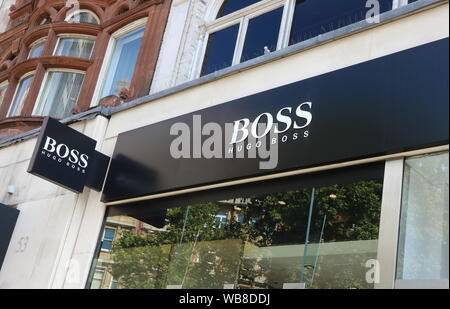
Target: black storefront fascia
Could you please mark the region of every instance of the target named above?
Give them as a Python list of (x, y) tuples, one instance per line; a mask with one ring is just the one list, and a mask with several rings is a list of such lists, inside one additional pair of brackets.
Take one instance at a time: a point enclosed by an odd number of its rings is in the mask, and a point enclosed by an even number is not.
[[(119, 135), (103, 194), (103, 202), (110, 202), (269, 174), (423, 148), (448, 144), (448, 38), (427, 44), (274, 89), (131, 131)], [(277, 168), (270, 170), (260, 170), (258, 159), (228, 159), (218, 158), (208, 159), (172, 158), (169, 150), (174, 137), (170, 135), (170, 128), (175, 123), (185, 123), (192, 126), (193, 115), (201, 115), (202, 123), (218, 123), (223, 125), (244, 118), (252, 120), (262, 113), (276, 114), (281, 108), (288, 107), (296, 108), (302, 102), (312, 102), (310, 111), (313, 118), (308, 127), (308, 138), (279, 143), (279, 156)], [(283, 134), (292, 136), (295, 132), (292, 128)]]

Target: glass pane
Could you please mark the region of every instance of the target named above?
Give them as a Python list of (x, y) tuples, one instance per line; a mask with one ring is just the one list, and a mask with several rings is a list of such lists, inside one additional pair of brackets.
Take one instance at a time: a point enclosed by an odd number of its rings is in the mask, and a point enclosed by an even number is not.
[(201, 76), (206, 75), (221, 69), (231, 66), (235, 49), (236, 42), (239, 29), (239, 24), (237, 24), (222, 30), (216, 32), (209, 35), (208, 43), (205, 55), (202, 69)]
[(40, 57), (44, 48), (45, 44), (45, 42), (40, 42), (42, 43), (37, 44), (31, 48), (29, 56), (29, 59)]
[(41, 97), (35, 111), (35, 115), (44, 116), (49, 116), (57, 118), (64, 118), (69, 116), (72, 114), (71, 110), (77, 102), (81, 87), (84, 80), (84, 74), (67, 72), (49, 72)]
[(399, 247), (399, 252), (397, 270), (397, 279), (412, 279), (422, 280), (431, 279), (449, 279), (449, 273), (449, 156), (448, 152), (439, 154), (406, 159), (405, 164)]
[(18, 88), (11, 106), (10, 110), (8, 114), (9, 117), (20, 116), (25, 101), (31, 86), (34, 77), (33, 75), (23, 79), (19, 84)]
[(283, 8), (280, 8), (265, 14), (261, 15), (250, 20), (248, 25), (241, 61), (242, 62), (258, 57), (276, 50), (280, 27)]
[(105, 232), (104, 239), (111, 240), (113, 240), (115, 235), (115, 230), (113, 229), (106, 229)]
[(0, 106), (2, 105), (4, 98), (5, 95), (7, 90), (7, 87), (4, 87), (0, 88)]
[[(193, 289), (216, 288), (256, 289), (260, 288), (279, 289), (290, 287), (305, 288), (373, 288), (374, 284), (367, 275), (370, 270), (366, 263), (377, 258), (377, 243), (379, 227), (382, 189), (382, 179), (374, 179), (310, 188), (300, 188), (293, 190), (192, 205), (173, 208), (167, 211), (164, 227), (160, 228), (153, 225), (158, 216), (151, 212), (141, 213), (138, 219), (127, 215), (106, 217), (106, 228), (117, 227), (117, 235), (111, 251), (100, 251), (95, 268), (108, 266), (106, 278), (117, 280), (119, 288), (180, 288)], [(231, 219), (224, 221), (222, 228), (218, 227), (217, 216), (226, 216)]]
[(144, 29), (142, 28), (118, 39), (114, 50), (103, 91), (102, 98), (114, 94), (119, 94), (122, 89), (129, 89), (131, 83), (141, 44), (142, 38), (144, 34)]
[(103, 240), (102, 245), (102, 247), (101, 248), (105, 250), (111, 250), (112, 246), (112, 241), (108, 240)]
[[(313, 38), (319, 35), (357, 22), (365, 19), (367, 12), (371, 9), (365, 7), (367, 0), (297, 0), (296, 3), (290, 38), (290, 45)], [(387, 11), (392, 9), (392, 0), (379, 0), (380, 6), (380, 13)]]
[(225, 0), (222, 5), (217, 16), (217, 18), (227, 15), (234, 12), (251, 5), (260, 1), (262, 0)]
[(58, 46), (55, 53), (55, 56), (63, 56), (74, 57), (79, 58), (90, 59), (92, 51), (94, 44), (94, 40), (83, 39), (77, 38), (61, 38), (59, 41)]
[(99, 24), (97, 20), (92, 14), (86, 12), (83, 12), (76, 14), (73, 16), (68, 20), (69, 22), (84, 23)]

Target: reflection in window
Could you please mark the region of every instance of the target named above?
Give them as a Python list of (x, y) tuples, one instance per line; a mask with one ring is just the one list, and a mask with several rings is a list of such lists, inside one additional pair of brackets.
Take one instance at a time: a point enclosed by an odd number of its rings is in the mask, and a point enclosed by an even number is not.
[(91, 287), (95, 289), (101, 289), (104, 280), (105, 274), (105, 270), (103, 269), (96, 269), (94, 273)]
[[(108, 272), (117, 281), (120, 288), (164, 288), (176, 286), (189, 289), (230, 287), (244, 289), (262, 288), (279, 289), (301, 283), (307, 288), (373, 288), (373, 283), (366, 281), (366, 261), (377, 258), (377, 243), (380, 215), (382, 184), (380, 180), (366, 180), (353, 183), (274, 193), (238, 199), (186, 206), (167, 210), (166, 225), (162, 229), (152, 226), (150, 216), (143, 215), (145, 222), (126, 216), (111, 216), (106, 218), (106, 225), (114, 224), (119, 227), (111, 252), (100, 252), (95, 267), (99, 269), (109, 265)], [(229, 220), (221, 220), (222, 228), (217, 228), (218, 217), (228, 216)], [(96, 288), (97, 283), (91, 282), (91, 288)]]
[(113, 241), (115, 237), (115, 229), (107, 228), (105, 228), (102, 242), (101, 249), (103, 250), (107, 250), (107, 251), (111, 250)]
[[(274, 51), (277, 49), (277, 45), (283, 8), (277, 9), (259, 16), (251, 19), (249, 21), (244, 47), (241, 58), (241, 62), (249, 60)], [(270, 27), (265, 27), (265, 25), (270, 25)]]
[[(339, 0), (335, 1), (325, 0), (297, 0), (296, 2), (289, 44), (291, 45), (337, 29), (366, 19), (366, 15), (370, 8), (366, 8), (367, 0)], [(392, 9), (392, 0), (379, 0), (380, 6), (380, 13), (387, 11)]]
[(21, 113), (23, 108), (24, 103), (27, 97), (32, 83), (34, 78), (34, 75), (30, 75), (30, 76), (23, 78), (20, 82), (17, 89), (8, 114), (8, 117), (11, 117), (20, 116)]
[(83, 73), (50, 71), (48, 74), (41, 96), (33, 114), (41, 116), (49, 116), (57, 118), (64, 118), (70, 116), (72, 110), (78, 99), (83, 81), (84, 81), (84, 75)]
[(232, 64), (236, 41), (239, 28), (239, 24), (232, 26), (214, 33), (210, 34), (206, 51), (201, 75), (203, 76), (221, 69), (231, 66)]
[(95, 41), (91, 39), (77, 38), (60, 38), (55, 52), (55, 56), (63, 56), (74, 57), (79, 58), (90, 59)]
[(6, 84), (2, 85), (0, 83), (0, 106), (1, 106), (4, 100), (5, 95), (7, 90), (7, 86)]
[(79, 12), (75, 14), (68, 19), (67, 18), (67, 22), (78, 23), (82, 23), (99, 24), (99, 22), (98, 20), (92, 13), (88, 12)]
[(29, 55), (28, 59), (36, 58), (41, 56), (45, 45), (46, 41), (41, 41), (41, 42), (34, 44), (30, 49)]
[(225, 0), (222, 5), (218, 13), (217, 18), (219, 18), (232, 13), (246, 7), (258, 2), (262, 0)]
[(449, 275), (449, 154), (448, 152), (439, 154), (410, 158), (405, 161), (404, 181), (402, 203), (398, 262), (397, 269), (397, 278), (407, 280), (448, 279)]
[(129, 89), (133, 76), (144, 32), (144, 28), (142, 28), (117, 39), (112, 57), (107, 74), (101, 97), (105, 97), (114, 94), (119, 94), (124, 89)]

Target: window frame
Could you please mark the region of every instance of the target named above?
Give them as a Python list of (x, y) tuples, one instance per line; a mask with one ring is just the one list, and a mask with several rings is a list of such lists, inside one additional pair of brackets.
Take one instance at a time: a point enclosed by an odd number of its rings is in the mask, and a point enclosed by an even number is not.
[(39, 39), (30, 44), (28, 50), (27, 60), (32, 59), (38, 58), (42, 56), (42, 53), (37, 57), (30, 58), (31, 54), (32, 53), (34, 48), (38, 45), (42, 43), (44, 44), (44, 49), (45, 47), (45, 43), (46, 43), (48, 38), (47, 37), (43, 37)]
[[(16, 98), (20, 87), (22, 82), (27, 78), (31, 76), (33, 76), (33, 81), (31, 81), (30, 88), (31, 88), (36, 72), (37, 71), (33, 70), (22, 75), (20, 79), (19, 78), (15, 91), (14, 89), (14, 94), (7, 112), (6, 116), (7, 118), (14, 117), (20, 117), (20, 114), (15, 116), (10, 114), (12, 109)], [(28, 96), (28, 94), (26, 98), (24, 98), (25, 102)]]
[(86, 73), (85, 71), (72, 69), (60, 68), (51, 68), (46, 70), (45, 74), (40, 87), (39, 93), (37, 97), (36, 102), (33, 107), (33, 110), (31, 114), (33, 116), (43, 117), (42, 115), (38, 114), (37, 115), (37, 110), (43, 96), (44, 89), (48, 81), (48, 79), (49, 73), (53, 72), (72, 73), (79, 74), (83, 74), (84, 76), (83, 83), (82, 83), (80, 88), (80, 92), (75, 103), (75, 106), (78, 102), (78, 100), (83, 86), (85, 81)]
[(110, 252), (111, 250), (112, 249), (107, 249), (103, 248), (103, 243), (105, 239), (106, 231), (109, 230), (113, 230), (114, 232), (114, 236), (112, 240), (108, 239), (105, 240), (113, 242), (116, 237), (117, 233), (117, 229), (112, 227), (105, 227), (103, 231), (103, 233), (100, 244), (100, 251), (103, 252)]
[[(55, 45), (54, 49), (52, 53), (52, 56), (61, 57), (71, 57), (79, 59), (82, 59), (90, 61), (92, 57), (95, 48), (97, 36), (78, 34), (63, 33), (57, 35), (57, 41)], [(89, 40), (94, 42), (92, 49), (89, 55), (89, 58), (85, 58), (69, 56), (61, 55), (56, 55), (59, 45), (62, 39), (76, 39)]]
[[(69, 22), (70, 22), (70, 19), (74, 17), (76, 15), (82, 13), (87, 13), (91, 15), (97, 22), (96, 26), (101, 24), (100, 18), (92, 11), (87, 9), (81, 9), (79, 10), (74, 11), (76, 12), (72, 12), (65, 17), (64, 21)], [(79, 23), (84, 23), (82, 22), (76, 22)], [(91, 23), (86, 23), (89, 24), (93, 24)]]
[(90, 107), (98, 106), (99, 100), (101, 97), (105, 83), (107, 78), (107, 74), (109, 70), (115, 50), (116, 46), (117, 40), (126, 35), (132, 32), (139, 30), (140, 28), (144, 28), (144, 36), (145, 38), (146, 25), (149, 17), (145, 17), (134, 21), (119, 29), (111, 34), (105, 54), (104, 58), (99, 75), (97, 79), (97, 83), (95, 89), (94, 94), (91, 101)]
[[(201, 75), (210, 35), (216, 32), (224, 29), (235, 24), (240, 23), (240, 27), (238, 33), (232, 62), (231, 67), (244, 62), (240, 62), (247, 32), (249, 20), (256, 17), (281, 7), (284, 7), (279, 32), (277, 47), (275, 51), (283, 49), (289, 46), (289, 41), (295, 12), (296, 0), (263, 0), (253, 4), (234, 12), (216, 19), (216, 17), (224, 1), (217, 0), (207, 9), (205, 23), (200, 27), (204, 29), (200, 39), (200, 43), (196, 53), (192, 73), (189, 79), (195, 79), (201, 77)], [(393, 4), (392, 9), (393, 10), (403, 6), (408, 5), (410, 0), (391, 0)]]

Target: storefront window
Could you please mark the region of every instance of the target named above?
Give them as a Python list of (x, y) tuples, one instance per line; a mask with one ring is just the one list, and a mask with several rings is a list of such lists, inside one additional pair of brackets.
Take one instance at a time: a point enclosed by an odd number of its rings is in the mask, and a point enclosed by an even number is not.
[[(154, 225), (150, 211), (138, 218), (120, 215), (107, 216), (106, 229), (117, 226), (117, 235), (110, 252), (100, 252), (93, 269), (104, 269), (115, 279), (117, 288), (178, 288), (195, 289), (212, 288), (259, 289), (306, 288), (310, 289), (327, 288), (373, 288), (373, 282), (368, 279), (368, 262), (377, 258), (377, 243), (380, 219), (382, 184), (380, 178), (311, 188), (300, 188), (293, 190), (192, 205), (168, 209), (163, 229)], [(92, 288), (97, 288), (98, 284), (94, 280), (88, 285)]]
[(133, 76), (144, 32), (144, 28), (135, 31), (121, 37), (116, 40), (115, 46), (107, 74), (101, 97), (104, 97), (115, 94), (119, 94), (123, 89), (129, 89)]
[(30, 75), (21, 79), (19, 83), (18, 87), (9, 111), (8, 113), (8, 117), (11, 117), (20, 116), (25, 101), (27, 97), (32, 83), (34, 78), (34, 75)]
[(91, 39), (81, 38), (60, 38), (55, 52), (55, 56), (63, 56), (90, 59), (95, 41), (95, 40)]
[(422, 280), (449, 279), (449, 154), (447, 152), (438, 154), (410, 158), (405, 160), (402, 206), (398, 260), (397, 271), (397, 279), (404, 280)]
[(76, 72), (51, 71), (49, 72), (39, 100), (34, 110), (33, 115), (45, 116), (49, 116), (57, 118), (64, 118), (70, 116), (72, 113), (72, 109), (76, 103), (84, 80), (84, 73)]

